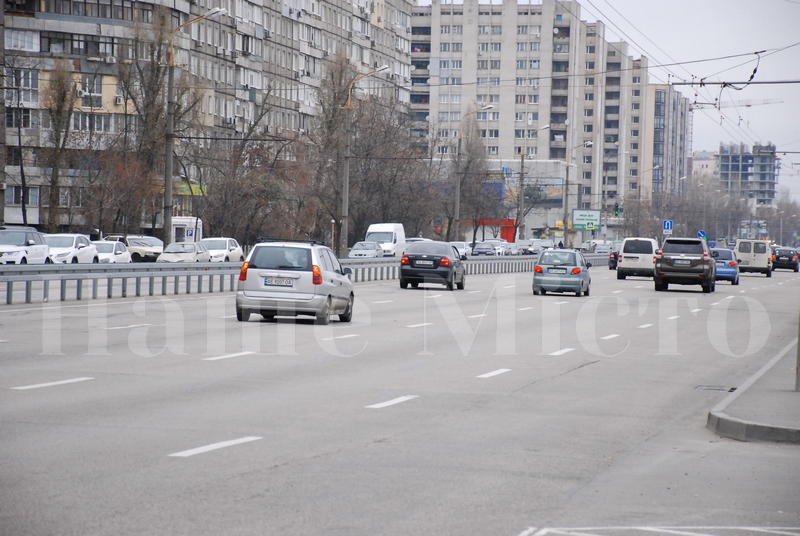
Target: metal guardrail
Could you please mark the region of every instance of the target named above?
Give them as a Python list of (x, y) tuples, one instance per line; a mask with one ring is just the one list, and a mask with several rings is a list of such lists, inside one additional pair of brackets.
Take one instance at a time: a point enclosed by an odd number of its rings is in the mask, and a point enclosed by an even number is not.
[[(0, 302), (9, 305), (20, 303), (50, 302), (53, 282), (57, 282), (53, 298), (59, 301), (121, 297), (160, 296), (197, 293), (229, 292), (235, 290), (241, 263), (139, 263), (119, 265), (107, 264), (29, 265), (0, 265), (0, 294)], [(397, 279), (399, 275), (399, 260), (395, 258), (382, 259), (342, 259), (340, 264), (351, 269), (353, 283)], [(470, 257), (466, 263), (467, 275), (493, 274), (532, 271), (536, 256), (511, 256), (507, 257)], [(584, 255), (590, 261), (605, 259), (605, 255)]]

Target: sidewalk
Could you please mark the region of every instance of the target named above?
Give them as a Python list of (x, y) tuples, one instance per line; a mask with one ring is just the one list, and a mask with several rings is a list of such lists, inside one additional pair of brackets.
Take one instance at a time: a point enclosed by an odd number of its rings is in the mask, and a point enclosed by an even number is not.
[(775, 357), (708, 413), (707, 428), (721, 436), (744, 441), (774, 441), (800, 444), (800, 391), (795, 391), (795, 368), (797, 364), (797, 345), (792, 344)]

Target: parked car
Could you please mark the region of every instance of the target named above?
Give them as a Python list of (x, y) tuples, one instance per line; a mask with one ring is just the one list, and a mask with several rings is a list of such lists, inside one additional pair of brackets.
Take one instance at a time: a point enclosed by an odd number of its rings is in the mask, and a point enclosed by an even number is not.
[[(653, 239), (636, 237), (637, 238), (626, 238), (622, 244), (617, 263), (617, 279), (624, 279), (628, 276), (638, 276), (653, 277), (654, 271), (656, 252), (658, 248), (657, 242)], [(609, 250), (609, 255), (613, 252)]]
[(498, 255), (496, 245), (488, 242), (480, 242), (473, 247), (472, 252), (473, 256), (494, 256)]
[(49, 256), (49, 248), (43, 234), (31, 227), (17, 226), (7, 226), (0, 228), (0, 264), (48, 264), (53, 263)]
[(534, 266), (532, 289), (534, 295), (543, 295), (549, 292), (575, 292), (576, 296), (589, 296), (591, 288), (591, 277), (589, 273), (590, 263), (586, 261), (582, 253), (576, 250), (566, 249), (547, 249), (540, 254)]
[(404, 289), (410, 284), (413, 288), (417, 288), (420, 283), (430, 282), (443, 284), (450, 290), (465, 288), (465, 267), (463, 261), (467, 256), (460, 255), (456, 248), (448, 243), (431, 241), (408, 244), (406, 252), (401, 258), (400, 275), (400, 287)]
[(252, 313), (258, 314), (270, 321), (276, 316), (314, 315), (317, 324), (329, 324), (331, 314), (337, 314), (341, 322), (351, 322), (354, 304), (353, 284), (350, 279), (351, 268), (343, 268), (332, 251), (323, 245), (313, 242), (280, 241), (257, 243), (242, 266), (236, 295), (236, 313), (238, 321), (248, 321)]
[(362, 241), (353, 245), (348, 256), (350, 258), (376, 258), (384, 256), (384, 250), (380, 244), (376, 242), (370, 242)]
[(529, 246), (529, 250), (531, 254), (538, 254), (547, 249), (555, 248), (555, 244), (553, 240), (547, 239), (531, 239)]
[(489, 238), (482, 242), (491, 244), (495, 247), (496, 255), (507, 255), (510, 253), (510, 249), (506, 240), (495, 238)]
[(205, 238), (200, 241), (209, 251), (210, 258), (210, 262), (225, 262), (238, 261), (240, 262), (244, 260), (244, 254), (242, 249), (238, 242), (233, 238), (221, 237), (214, 237), (212, 238)]
[(458, 241), (450, 242), (451, 245), (456, 248), (460, 255), (464, 256), (468, 255), (471, 249), (466, 242)]
[(520, 255), (521, 253), (518, 244), (514, 242), (509, 242), (508, 244), (507, 242), (508, 254), (511, 255)]
[(62, 233), (64, 234), (49, 234), (45, 235), (45, 239), (49, 247), (49, 254), (53, 263), (99, 263), (99, 258), (97, 248), (89, 239), (86, 235)]
[(730, 281), (732, 285), (739, 285), (739, 268), (736, 260), (734, 251), (724, 248), (711, 248), (711, 256), (715, 261), (715, 280), (719, 280)]
[(156, 262), (210, 262), (210, 255), (208, 250), (205, 245), (200, 242), (175, 242), (168, 245), (158, 257)]
[(696, 238), (666, 238), (661, 249), (657, 251), (654, 281), (655, 291), (666, 291), (669, 284), (694, 285), (700, 285), (706, 294), (715, 291), (715, 260), (711, 257), (705, 240)]
[(765, 240), (745, 239), (738, 239), (735, 248), (736, 256), (740, 272), (754, 272), (763, 273), (768, 277), (772, 277), (772, 252), (770, 248), (769, 241)]
[(595, 246), (594, 253), (597, 254), (610, 254), (612, 250), (612, 248), (610, 244), (598, 244)]
[(798, 250), (791, 248), (779, 247), (774, 252), (772, 264), (773, 270), (781, 268), (782, 269), (789, 269), (795, 272), (800, 271), (800, 260), (798, 257)]
[(432, 240), (428, 238), (420, 237), (411, 237), (406, 239), (406, 243), (426, 242), (430, 242), (434, 240)]
[(93, 241), (92, 244), (96, 247), (100, 263), (112, 263), (116, 264), (121, 263), (130, 263), (132, 262), (130, 253), (122, 242), (118, 241)]
[(132, 262), (155, 262), (160, 254), (163, 252), (163, 241), (155, 237), (143, 235), (120, 235), (107, 235), (104, 240), (118, 240), (125, 244), (132, 257)]

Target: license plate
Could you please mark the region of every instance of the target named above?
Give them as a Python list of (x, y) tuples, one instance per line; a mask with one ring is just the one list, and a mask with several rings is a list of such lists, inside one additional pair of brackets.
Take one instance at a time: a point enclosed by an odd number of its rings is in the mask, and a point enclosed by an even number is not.
[(562, 268), (551, 268), (550, 270), (549, 268), (549, 273), (566, 274), (566, 269)]
[(265, 286), (272, 286), (289, 287), (293, 287), (293, 280), (289, 278), (281, 278), (265, 277), (264, 282)]
[(676, 259), (675, 261), (674, 259), (674, 264), (679, 265), (688, 265), (692, 262), (690, 260)]
[(427, 260), (419, 260), (414, 262), (416, 263), (414, 264), (421, 266), (433, 266), (433, 261)]
[(784, 256), (780, 257), (779, 256), (779, 260), (789, 260), (789, 258)]
[(749, 263), (750, 262), (746, 260), (743, 260), (739, 261), (739, 264), (744, 265), (748, 265)]

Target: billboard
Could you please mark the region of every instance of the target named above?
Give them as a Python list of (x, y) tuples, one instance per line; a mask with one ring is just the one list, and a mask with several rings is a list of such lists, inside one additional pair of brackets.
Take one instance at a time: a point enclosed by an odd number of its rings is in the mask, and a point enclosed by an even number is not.
[(577, 230), (600, 230), (600, 220), (601, 210), (573, 209), (572, 212), (572, 229)]

